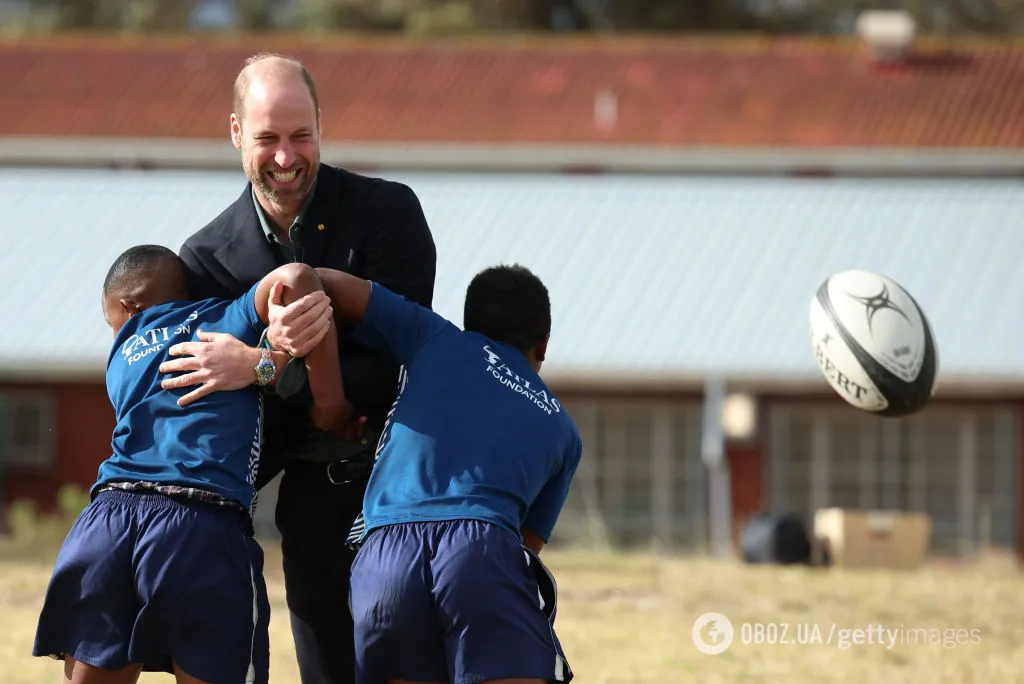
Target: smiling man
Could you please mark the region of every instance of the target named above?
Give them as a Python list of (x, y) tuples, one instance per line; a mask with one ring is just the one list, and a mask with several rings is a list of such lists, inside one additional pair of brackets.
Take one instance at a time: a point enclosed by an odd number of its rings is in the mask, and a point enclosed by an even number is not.
[[(237, 297), (282, 263), (297, 262), (344, 272), (380, 283), (410, 301), (431, 307), (437, 251), (416, 194), (404, 184), (357, 174), (320, 162), (321, 119), (316, 85), (300, 62), (274, 53), (248, 58), (235, 81), (230, 134), (249, 182), (236, 201), (184, 243), (179, 253), (189, 272), (189, 292), (194, 298)], [(296, 301), (270, 320), (266, 337), (279, 379), (267, 388), (263, 454), (256, 483), (260, 488), (283, 469), (275, 519), (281, 535), (287, 597), (302, 683), (347, 684), (355, 678), (353, 627), (348, 605), (349, 572), (354, 552), (344, 543), (361, 505), (373, 461), (373, 449), (397, 390), (399, 363), (362, 334), (339, 328), (341, 373), (355, 416), (365, 417), (364, 433), (345, 440), (319, 431), (309, 419), (310, 394), (299, 359), (316, 346), (327, 330), (333, 313), (328, 303), (308, 297)], [(183, 354), (161, 365), (166, 389), (191, 387), (184, 404), (213, 392), (239, 389), (251, 383), (260, 352), (225, 335), (182, 345)]]
[(285, 59), (259, 56), (249, 62), (238, 75), (234, 89), (234, 110), (230, 118), (232, 144), (242, 153), (243, 168), (251, 183), (253, 200), (263, 210), (263, 232), (290, 256), (294, 256), (293, 242), (300, 235), (298, 218), (313, 196), (311, 192), (318, 175), (320, 159), (319, 148), (319, 104), (314, 83), (306, 70)]

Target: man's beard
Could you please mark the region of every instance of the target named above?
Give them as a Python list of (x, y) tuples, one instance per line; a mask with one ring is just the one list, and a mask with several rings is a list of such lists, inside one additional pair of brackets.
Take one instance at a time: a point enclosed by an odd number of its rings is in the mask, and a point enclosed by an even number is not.
[[(261, 194), (272, 203), (278, 205), (282, 205), (285, 198), (282, 197), (280, 192), (269, 183), (261, 171), (258, 169), (254, 172), (247, 172), (247, 176), (257, 190)], [(315, 172), (311, 166), (307, 166), (304, 173), (302, 183), (295, 191), (295, 195), (299, 198), (304, 198), (312, 185), (315, 178)]]

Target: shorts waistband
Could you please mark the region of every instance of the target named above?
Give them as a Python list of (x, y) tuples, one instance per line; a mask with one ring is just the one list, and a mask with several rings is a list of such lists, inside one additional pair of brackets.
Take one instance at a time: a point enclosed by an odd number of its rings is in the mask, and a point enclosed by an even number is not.
[(114, 503), (137, 503), (141, 500), (146, 500), (147, 503), (159, 508), (167, 508), (180, 507), (182, 502), (154, 491), (129, 491), (106, 485), (98, 487), (92, 500), (102, 500)]
[(134, 490), (122, 489), (115, 486), (103, 485), (97, 489), (94, 499), (114, 503), (136, 503), (144, 502), (147, 507), (163, 510), (178, 510), (185, 508), (222, 513), (243, 518), (251, 527), (251, 519), (247, 512), (236, 502), (225, 500), (221, 503), (204, 500), (195, 496), (189, 496), (183, 493), (172, 493), (148, 489)]

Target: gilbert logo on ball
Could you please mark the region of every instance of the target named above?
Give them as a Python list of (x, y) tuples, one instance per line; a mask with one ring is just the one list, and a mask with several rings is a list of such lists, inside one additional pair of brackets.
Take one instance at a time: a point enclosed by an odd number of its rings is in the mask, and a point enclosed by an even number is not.
[(851, 270), (832, 275), (821, 284), (810, 304), (810, 333), (813, 350), (820, 369), (833, 389), (852, 406), (877, 415), (891, 417), (910, 415), (923, 409), (934, 395), (939, 364), (937, 347), (929, 321), (913, 297), (893, 279), (880, 274), (859, 270)]

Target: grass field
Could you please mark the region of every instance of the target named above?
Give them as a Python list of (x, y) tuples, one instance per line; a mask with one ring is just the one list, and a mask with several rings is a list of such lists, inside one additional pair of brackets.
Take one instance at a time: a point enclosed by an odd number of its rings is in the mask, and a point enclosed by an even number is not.
[[(976, 682), (980, 684), (1024, 682), (1024, 579), (1010, 563), (993, 559), (965, 565), (936, 565), (914, 573), (749, 567), (736, 562), (548, 551), (545, 555), (561, 586), (557, 628), (579, 684), (637, 684), (741, 682), (773, 682), (875, 684)], [(37, 615), (56, 549), (39, 546), (11, 548), (0, 545), (0, 679), (5, 684), (35, 684), (60, 680), (60, 666), (53, 661), (29, 657)], [(267, 543), (267, 576), (272, 606), (272, 683), (297, 682), (277, 546)], [(696, 618), (707, 611), (725, 614), (735, 626), (732, 646), (722, 655), (703, 655), (695, 647), (690, 632)], [(873, 629), (876, 624), (887, 630), (933, 630), (930, 634), (951, 637), (949, 643), (898, 643), (880, 646), (877, 633), (843, 631)], [(743, 622), (763, 625), (763, 633), (811, 643), (751, 644)], [(142, 682), (174, 681), (165, 675), (144, 675)]]

